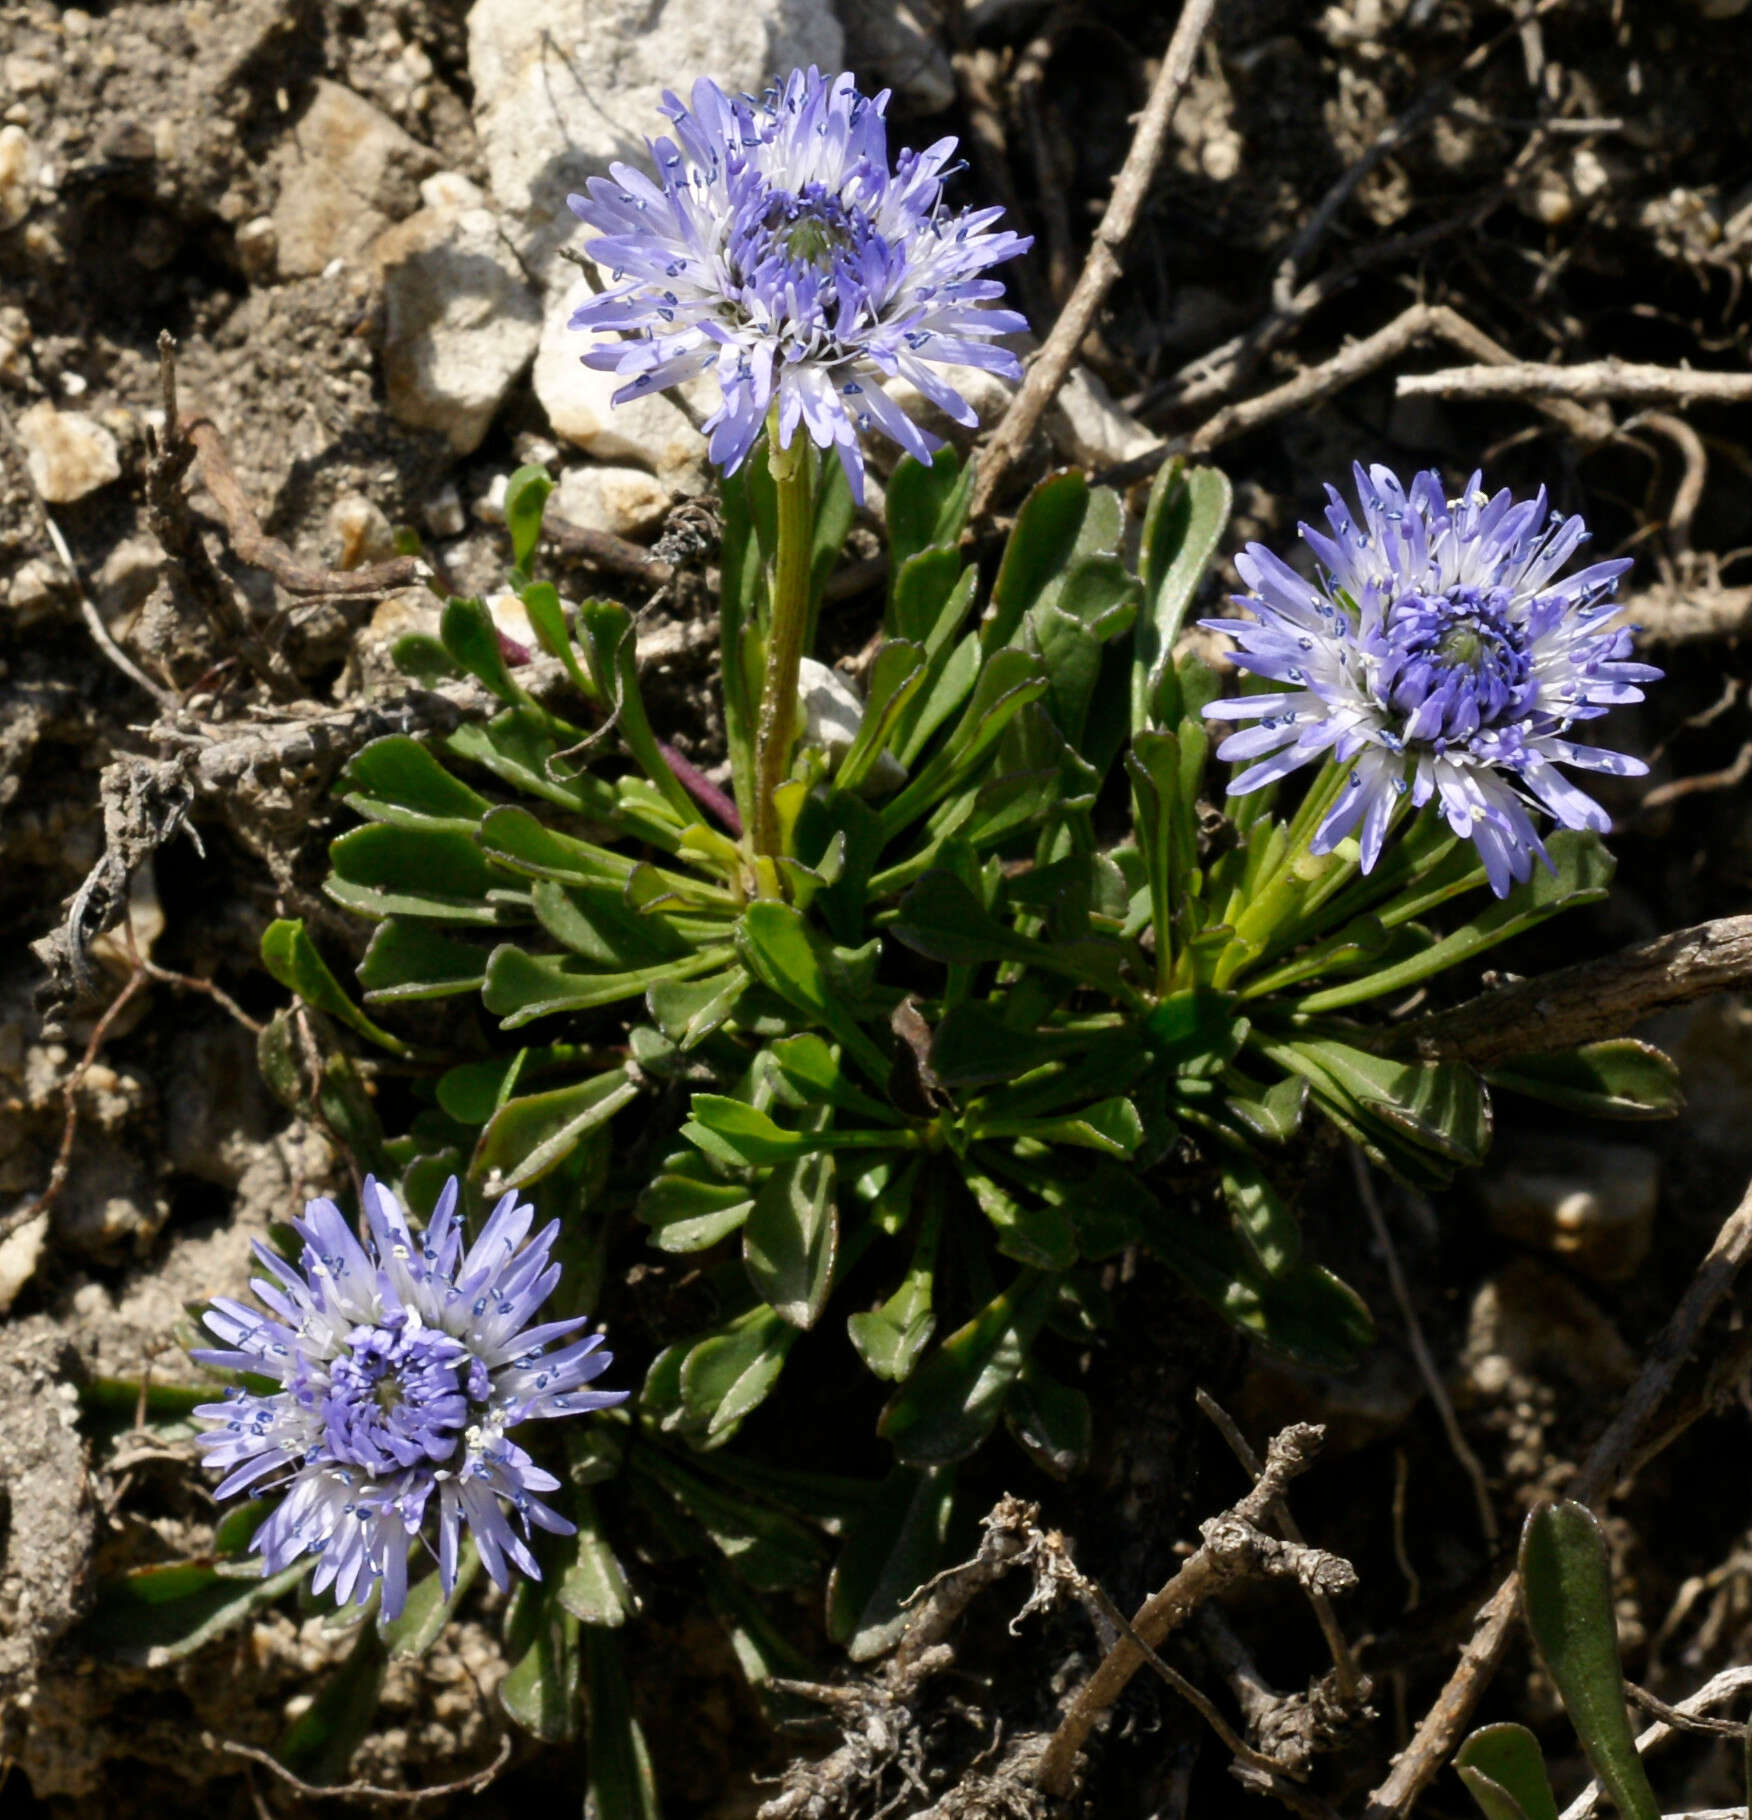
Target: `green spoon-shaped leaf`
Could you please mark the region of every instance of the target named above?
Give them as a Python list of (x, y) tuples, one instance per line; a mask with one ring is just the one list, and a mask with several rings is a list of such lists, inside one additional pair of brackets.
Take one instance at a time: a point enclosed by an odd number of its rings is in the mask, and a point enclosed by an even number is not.
[(1522, 1602), (1529, 1630), (1598, 1780), (1626, 1820), (1660, 1820), (1661, 1810), (1637, 1754), (1627, 1714), (1623, 1678), (1618, 1656), (1607, 1550), (1596, 1518), (1580, 1503), (1562, 1500), (1531, 1513), (1523, 1529), (1519, 1566)]
[(1509, 1722), (1482, 1727), (1467, 1738), (1454, 1758), (1456, 1770), (1488, 1820), (1558, 1820), (1558, 1812), (1538, 1742), (1526, 1728)]

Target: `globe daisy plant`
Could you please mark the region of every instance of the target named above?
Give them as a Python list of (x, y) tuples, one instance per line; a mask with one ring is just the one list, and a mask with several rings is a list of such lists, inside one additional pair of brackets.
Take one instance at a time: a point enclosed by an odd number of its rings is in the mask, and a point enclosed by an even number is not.
[(361, 1192), (368, 1233), (361, 1242), (333, 1201), (314, 1199), (291, 1225), (305, 1243), (295, 1265), (258, 1241), (255, 1254), (268, 1274), (251, 1282), (262, 1309), (219, 1297), (202, 1318), (223, 1345), (192, 1354), (201, 1364), (273, 1378), (279, 1387), (263, 1393), (238, 1389), (196, 1411), (205, 1466), (225, 1473), (216, 1495), (285, 1493), (250, 1544), (271, 1576), (307, 1554), (318, 1558), (312, 1588), (361, 1605), (381, 1586), (381, 1616), (392, 1621), (406, 1602), (409, 1548), (435, 1515), (437, 1568), (447, 1596), (456, 1581), (462, 1535), (470, 1531), (489, 1576), (504, 1589), (513, 1567), (536, 1580), (542, 1576), (528, 1543), (531, 1526), (570, 1535), (574, 1525), (541, 1500), (561, 1484), (509, 1435), (525, 1422), (577, 1415), (622, 1403), (628, 1392), (587, 1389), (612, 1362), (597, 1333), (577, 1337), (588, 1316), (529, 1325), (562, 1275), (551, 1257), (559, 1222), (530, 1237), (534, 1210), (514, 1192), (503, 1196), (472, 1245), (465, 1245), (455, 1177), (444, 1188), (424, 1232), (415, 1235), (393, 1193), (368, 1177)]

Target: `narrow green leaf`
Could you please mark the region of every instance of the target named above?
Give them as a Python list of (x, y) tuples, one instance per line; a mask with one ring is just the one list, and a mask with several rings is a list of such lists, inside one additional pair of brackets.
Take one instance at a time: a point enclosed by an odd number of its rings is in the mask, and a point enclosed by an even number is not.
[(509, 1100), (494, 1113), (482, 1133), (470, 1169), (473, 1177), (493, 1185), (494, 1191), (523, 1187), (541, 1178), (567, 1158), (589, 1131), (607, 1122), (619, 1110), (638, 1096), (639, 1086), (622, 1070), (613, 1070), (581, 1083)]
[(391, 661), (400, 673), (425, 687), (433, 687), (458, 678), (462, 672), (441, 641), (430, 633), (408, 632), (393, 641), (390, 647)]
[(578, 610), (579, 631), (597, 691), (606, 704), (627, 749), (685, 826), (698, 819), (698, 809), (660, 751), (644, 706), (636, 659), (636, 644), (631, 613), (618, 603), (594, 599), (583, 601)]
[(1254, 1158), (1241, 1154), (1225, 1154), (1221, 1159), (1223, 1188), (1234, 1225), (1250, 1245), (1262, 1269), (1271, 1277), (1281, 1277), (1301, 1261), (1301, 1229)]
[(1556, 871), (1549, 872), (1535, 860), (1532, 876), (1502, 900), (1497, 900), (1448, 937), (1401, 963), (1319, 991), (1298, 1002), (1303, 1014), (1338, 1009), (1403, 989), (1472, 957), (1567, 908), (1603, 898), (1611, 880), (1614, 862), (1597, 834), (1558, 829), (1546, 844)]
[(1088, 1397), (1081, 1390), (1061, 1384), (1029, 1358), (1009, 1392), (1005, 1404), (1005, 1420), (1013, 1436), (1041, 1469), (1057, 1479), (1068, 1479), (1086, 1463), (1092, 1446), (1093, 1418)]
[(680, 1390), (686, 1412), (703, 1430), (708, 1445), (728, 1439), (740, 1421), (764, 1400), (776, 1382), (798, 1330), (762, 1303), (691, 1346), (680, 1363)]
[(485, 603), (477, 598), (452, 597), (446, 604), (441, 615), (440, 636), (446, 651), (461, 668), (478, 679), (492, 695), (507, 705), (527, 704), (528, 695), (513, 677), (502, 651), (498, 630)]
[(531, 905), (542, 928), (574, 953), (606, 969), (624, 969), (657, 964), (683, 956), (696, 944), (688, 938), (694, 932), (707, 940), (727, 938), (728, 928), (716, 919), (697, 929), (659, 913), (641, 912), (628, 901), (625, 885), (604, 880), (568, 885), (553, 879), (539, 879), (530, 888)]
[(794, 907), (768, 899), (749, 905), (736, 928), (737, 946), (746, 965), (763, 985), (821, 1022), (877, 1083), (887, 1080), (889, 1058), (858, 1022), (849, 1002), (847, 967), (852, 957), (840, 957)]
[(886, 496), (886, 522), (890, 559), (897, 569), (917, 554), (935, 546), (952, 545), (958, 540), (968, 506), (973, 475), (971, 462), (965, 469), (953, 449), (945, 444), (928, 466), (907, 455), (897, 464), (888, 482)]
[(869, 1661), (881, 1655), (896, 1642), (910, 1615), (909, 1601), (940, 1567), (953, 1509), (955, 1483), (953, 1467), (935, 1467), (920, 1471), (898, 1466), (892, 1471), (874, 1500), (851, 1521), (828, 1583), (827, 1622), (830, 1637), (844, 1645), (853, 1661)]
[(750, 1497), (715, 1482), (668, 1456), (652, 1455), (644, 1468), (657, 1479), (722, 1555), (751, 1586), (763, 1591), (796, 1590), (813, 1586), (825, 1561), (826, 1548), (818, 1533), (793, 1514), (762, 1497)]
[(487, 1009), (500, 1016), (502, 1029), (513, 1030), (545, 1015), (596, 1008), (641, 996), (652, 984), (685, 979), (720, 968), (733, 957), (729, 947), (707, 948), (677, 960), (622, 972), (604, 972), (586, 967), (570, 957), (533, 956), (508, 943), (497, 948), (490, 954), (482, 998)]
[(863, 716), (852, 744), (840, 760), (835, 781), (841, 790), (857, 791), (865, 784), (878, 760), (885, 754), (901, 714), (927, 676), (923, 647), (905, 640), (889, 640), (882, 648), (871, 671)]
[(263, 1578), (253, 1565), (239, 1574), (221, 1574), (212, 1563), (192, 1562), (142, 1568), (99, 1584), (95, 1606), (77, 1633), (79, 1650), (102, 1659), (153, 1669), (168, 1666), (242, 1623), (290, 1590), (314, 1570), (315, 1560), (307, 1558), (271, 1577)]
[(964, 1174), (966, 1185), (997, 1235), (997, 1249), (1001, 1254), (1023, 1264), (1045, 1270), (1064, 1270), (1077, 1261), (1076, 1227), (1069, 1213), (1059, 1208), (1045, 1205), (1036, 1197), (1014, 1195), (988, 1175), (969, 1167)]
[(543, 581), (531, 583), (521, 590), (520, 597), (538, 641), (545, 651), (562, 662), (574, 685), (585, 700), (595, 703), (601, 701), (598, 690), (579, 662), (577, 649), (571, 634), (562, 600), (553, 584)]
[(777, 1163), (763, 1183), (743, 1227), (743, 1256), (751, 1281), (766, 1302), (786, 1321), (802, 1330), (812, 1327), (820, 1316), (833, 1287), (839, 1240), (835, 1158), (827, 1152)]
[(513, 1656), (512, 1666), (499, 1686), (499, 1702), (513, 1722), (544, 1742), (565, 1742), (577, 1734), (580, 1674), (578, 1620), (564, 1609), (550, 1587), (525, 1582), (514, 1596), (506, 1625), (506, 1652)]
[(1306, 1079), (1323, 1110), (1343, 1126), (1385, 1126), (1401, 1139), (1452, 1164), (1477, 1165), (1489, 1149), (1492, 1123), (1488, 1096), (1474, 1070), (1459, 1062), (1412, 1062), (1377, 1056), (1334, 1039), (1299, 1036), (1287, 1042), (1255, 1035), (1260, 1050), (1281, 1067)]
[(261, 937), (262, 962), (274, 979), (315, 1009), (324, 1012), (392, 1054), (406, 1058), (414, 1053), (411, 1046), (374, 1022), (356, 1007), (329, 969), (306, 932), (302, 920), (280, 919), (270, 924)]
[(614, 783), (577, 769), (575, 760), (560, 759), (561, 748), (574, 746), (583, 734), (535, 708), (513, 707), (485, 722), (467, 721), (444, 740), (446, 754), (478, 766), (514, 789), (598, 821), (632, 823), (633, 818), (624, 814), (624, 798)]
[(1629, 1721), (1618, 1650), (1612, 1588), (1605, 1541), (1593, 1513), (1576, 1501), (1562, 1500), (1537, 1509), (1526, 1518), (1520, 1545), (1519, 1576), (1523, 1611), (1539, 1655), (1558, 1692), (1599, 1782), (1626, 1820), (1660, 1820), (1661, 1810), (1638, 1755)]
[(630, 1691), (632, 1684), (619, 1640), (612, 1631), (591, 1627), (584, 1636), (589, 1745), (587, 1756), (585, 1811), (590, 1820), (661, 1820), (657, 1786), (649, 1751), (632, 1709)]
[(917, 1466), (945, 1465), (966, 1457), (981, 1444), (1001, 1417), (1004, 1400), (1051, 1305), (1057, 1282), (1054, 1275), (1023, 1269), (1011, 1285), (936, 1349), (890, 1399), (879, 1422), (879, 1432), (893, 1444), (901, 1464)]
[(1037, 657), (1021, 650), (999, 649), (984, 661), (960, 720), (933, 755), (900, 792), (883, 805), (880, 814), (884, 834), (890, 838), (933, 805), (966, 784), (989, 759), (1005, 729), (1019, 711), (1045, 694), (1051, 682)]
[(747, 973), (739, 966), (698, 980), (657, 982), (647, 990), (646, 1004), (656, 1024), (684, 1053), (700, 1044), (731, 1017), (751, 982)]
[(1677, 1067), (1655, 1046), (1627, 1037), (1589, 1044), (1561, 1054), (1519, 1057), (1487, 1069), (1485, 1077), (1493, 1088), (1498, 1087), (1589, 1116), (1620, 1119), (1673, 1118), (1681, 1109), (1683, 1096)]
[(356, 974), (367, 1003), (375, 1005), (428, 1000), (478, 991), (485, 978), (488, 949), (448, 936), (419, 919), (396, 916), (378, 922)]
[(369, 824), (340, 835), (328, 849), (333, 869), (322, 887), (327, 895), (345, 907), (374, 918), (402, 914), (431, 920), (491, 925), (513, 919), (508, 903), (491, 901), (492, 894), (516, 887), (516, 879), (494, 869), (472, 839), (460, 832)]
[(1023, 615), (1049, 584), (1062, 573), (1077, 549), (1093, 497), (1085, 477), (1074, 468), (1044, 480), (1033, 489), (1018, 512), (993, 588), (992, 605), (981, 634), (983, 648), (990, 653), (1008, 644), (1021, 624)]
[(652, 1243), (664, 1251), (683, 1253), (706, 1249), (742, 1226), (753, 1206), (753, 1196), (746, 1186), (724, 1181), (708, 1173), (710, 1167), (695, 1152), (685, 1151), (667, 1160), (662, 1172), (651, 1179), (636, 1205), (637, 1218), (652, 1230)]
[(1224, 1318), (1268, 1348), (1319, 1371), (1353, 1370), (1375, 1344), (1375, 1329), (1367, 1307), (1350, 1287), (1325, 1269), (1305, 1262), (1289, 1267), (1275, 1277), (1263, 1270), (1253, 1249), (1238, 1234), (1186, 1210), (1163, 1203), (1134, 1183), (1134, 1199), (1145, 1224), (1145, 1243)]
[(1185, 468), (1176, 460), (1159, 471), (1145, 512), (1140, 562), (1144, 601), (1134, 628), (1131, 703), (1131, 724), (1134, 735), (1151, 725), (1172, 726), (1183, 714), (1172, 655), (1185, 615), (1226, 525), (1232, 505), (1232, 490), (1226, 476), (1214, 468)]
[(558, 1544), (558, 1566), (554, 1574), (554, 1596), (562, 1607), (583, 1625), (619, 1627), (635, 1608), (635, 1600), (622, 1567), (604, 1533), (594, 1499), (588, 1490), (576, 1489), (567, 1507), (577, 1527), (575, 1535)]
[(472, 1538), (465, 1535), (458, 1552), (456, 1580), (452, 1592), (446, 1596), (439, 1573), (434, 1569), (410, 1587), (401, 1615), (381, 1626), (383, 1638), (392, 1659), (420, 1657), (437, 1640), (471, 1587), (479, 1571), (479, 1557)]

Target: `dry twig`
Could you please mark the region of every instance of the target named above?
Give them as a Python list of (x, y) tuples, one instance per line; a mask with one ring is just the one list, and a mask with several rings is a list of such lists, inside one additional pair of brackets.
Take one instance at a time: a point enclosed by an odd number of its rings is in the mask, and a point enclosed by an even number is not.
[(875, 1681), (849, 1686), (775, 1680), (774, 1689), (802, 1696), (839, 1712), (845, 1719), (843, 1743), (818, 1762), (794, 1764), (782, 1776), (780, 1792), (761, 1805), (757, 1820), (831, 1820), (849, 1810), (855, 1791), (873, 1786), (894, 1766), (907, 1771), (906, 1742), (911, 1733), (910, 1706), (925, 1682), (953, 1665), (954, 1653), (945, 1640), (974, 1598), (1026, 1559), (1042, 1540), (1035, 1506), (1006, 1495), (985, 1518), (981, 1546), (971, 1560), (936, 1577), (914, 1597), (920, 1602)]
[(236, 477), (218, 427), (204, 416), (182, 419), (177, 431), (194, 449), (200, 477), (224, 519), (231, 550), (241, 562), (266, 572), (291, 594), (333, 597), (380, 595), (427, 580), (431, 571), (419, 557), (403, 556), (349, 570), (316, 570), (302, 563), (282, 541), (266, 534)]
[(1395, 383), (1398, 396), (1436, 396), (1467, 399), (1560, 398), (1589, 404), (1617, 399), (1651, 403), (1744, 403), (1752, 401), (1752, 373), (1668, 368), (1607, 358), (1568, 366), (1536, 362), (1445, 368), (1428, 373), (1400, 375)]
[[(1308, 1587), (1309, 1599), (1331, 1655), (1340, 1691), (1346, 1701), (1359, 1704), (1367, 1699), (1371, 1689), (1359, 1670), (1329, 1597), (1317, 1587)], [(1216, 1427), (1242, 1467), (1255, 1482), (1261, 1477), (1263, 1466), (1232, 1417), (1201, 1387), (1194, 1392), (1198, 1407)], [(1286, 1500), (1280, 1498), (1272, 1507), (1269, 1515), (1288, 1541), (1305, 1546), (1307, 1541)]]
[[(1592, 1506), (1612, 1491), (1640, 1436), (1752, 1251), (1752, 1190), (1750, 1186), (1736, 1208), (1727, 1216), (1676, 1309), (1649, 1350), (1642, 1368), (1618, 1411), (1565, 1491), (1567, 1496)], [(1477, 1702), (1502, 1659), (1518, 1607), (1518, 1579), (1511, 1572), (1481, 1612), (1453, 1673), (1384, 1783), (1373, 1794), (1364, 1820), (1401, 1820), (1457, 1745)]]
[(1374, 1033), (1373, 1042), (1384, 1051), (1429, 1059), (1458, 1058), (1482, 1066), (1518, 1055), (1551, 1053), (1625, 1033), (1660, 1009), (1752, 983), (1752, 914), (1721, 919), (1675, 931), (1611, 955), (1489, 990), (1455, 1008)]
[(1752, 634), (1752, 587), (1725, 588), (1708, 578), (1699, 581), (1664, 583), (1644, 590), (1625, 602), (1625, 615), (1639, 627), (1639, 645), (1669, 645), (1732, 639)]
[(674, 567), (642, 546), (611, 533), (580, 526), (550, 511), (543, 517), (542, 534), (568, 555), (578, 557), (600, 569), (655, 587), (662, 587), (674, 578)]
[[(1698, 1717), (1752, 1686), (1752, 1667), (1732, 1667), (1717, 1674), (1701, 1688), (1673, 1707), (1663, 1708), (1661, 1717), (1636, 1738), (1636, 1749), (1641, 1756), (1671, 1739), (1682, 1729), (1694, 1729), (1701, 1723), (1712, 1730), (1723, 1728), (1732, 1735), (1744, 1735), (1746, 1727), (1726, 1722), (1702, 1720)], [(1592, 1781), (1562, 1814), (1562, 1820), (1591, 1820), (1604, 1794), (1598, 1783)], [(1633, 1686), (1628, 1690), (1634, 1700), (1661, 1709), (1663, 1705)], [(1729, 1810), (1739, 1817), (1745, 1810)]]
[(179, 419), (174, 339), (164, 330), (158, 340), (164, 420), (163, 430), (153, 434), (145, 481), (147, 523), (168, 559), (173, 594), (180, 591), (183, 602), (192, 602), (226, 645), (239, 654), (273, 695), (281, 699), (295, 699), (303, 690), (284, 654), (265, 643), (251, 625), (248, 610), (231, 581), (214, 563), (191, 512), (184, 480), (199, 451)]
[(203, 1732), (201, 1742), (210, 1751), (247, 1760), (270, 1771), (278, 1780), (305, 1797), (413, 1806), (456, 1795), (479, 1793), (495, 1780), (512, 1756), (513, 1742), (509, 1732), (502, 1734), (494, 1759), (481, 1769), (464, 1778), (446, 1784), (416, 1789), (398, 1789), (359, 1782), (331, 1785), (310, 1784), (295, 1775), (267, 1751)]
[(1355, 1570), (1336, 1556), (1266, 1536), (1258, 1527), (1282, 1498), (1288, 1483), (1311, 1465), (1324, 1431), (1310, 1425), (1293, 1425), (1274, 1437), (1258, 1482), (1231, 1510), (1201, 1524), (1201, 1545), (1158, 1592), (1141, 1606), (1131, 1622), (1135, 1637), (1123, 1635), (1074, 1695), (1039, 1762), (1036, 1779), (1043, 1791), (1064, 1799), (1075, 1786), (1078, 1757), (1094, 1727), (1146, 1660), (1141, 1644), (1153, 1649), (1210, 1597), (1236, 1580), (1252, 1577), (1283, 1577), (1330, 1595), (1355, 1585)]
[(1195, 55), (1215, 8), (1215, 0), (1185, 0), (1181, 14), (1079, 280), (989, 442), (982, 458), (972, 511), (975, 521), (984, 513), (1056, 395), (1101, 304), (1121, 270), (1120, 253), (1141, 212), (1166, 142), (1171, 119), (1191, 74)]
[[(1378, 370), (1429, 338), (1444, 340), (1484, 361), (1512, 362), (1510, 353), (1446, 305), (1417, 303), (1372, 334), (1343, 347), (1327, 361), (1307, 369), (1274, 389), (1222, 408), (1197, 429), (1104, 472), (1096, 478), (1103, 484), (1122, 486), (1147, 477), (1171, 457), (1204, 454), (1279, 417), (1318, 402)], [(1588, 445), (1603, 440), (1615, 431), (1609, 414), (1555, 398), (1540, 405), (1561, 427)]]

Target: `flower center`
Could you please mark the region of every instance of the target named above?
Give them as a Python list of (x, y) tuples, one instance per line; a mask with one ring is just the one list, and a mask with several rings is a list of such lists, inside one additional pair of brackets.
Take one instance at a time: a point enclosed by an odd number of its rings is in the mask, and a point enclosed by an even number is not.
[(1400, 720), (1400, 738), (1440, 745), (1468, 737), (1483, 727), (1520, 717), (1536, 692), (1526, 631), (1511, 615), (1512, 598), (1507, 590), (1454, 587), (1441, 594), (1407, 594), (1394, 601), (1386, 614), (1375, 684), (1378, 697)]
[(333, 1457), (375, 1475), (450, 1458), (471, 1418), (471, 1406), (485, 1401), (490, 1387), (484, 1368), (457, 1339), (400, 1316), (381, 1326), (358, 1326), (348, 1335), (348, 1351), (330, 1365), (327, 1392), (321, 1404), (326, 1447)]
[(840, 256), (854, 249), (858, 239), (857, 226), (841, 199), (818, 184), (811, 184), (798, 194), (777, 194), (770, 199), (764, 224), (783, 261), (825, 273), (831, 270)]

